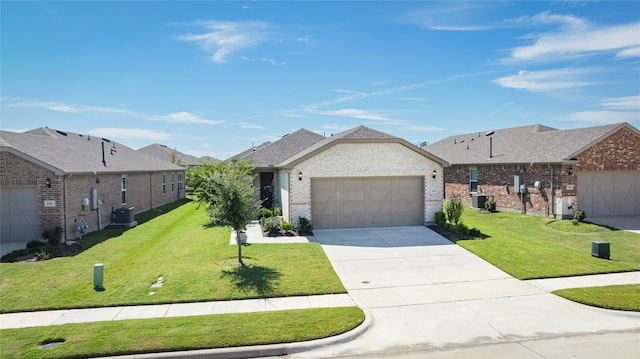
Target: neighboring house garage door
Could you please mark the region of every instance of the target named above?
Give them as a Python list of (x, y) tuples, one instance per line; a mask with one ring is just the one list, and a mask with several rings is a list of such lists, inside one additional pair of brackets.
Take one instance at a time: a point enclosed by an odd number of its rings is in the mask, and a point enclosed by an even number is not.
[(39, 225), (38, 214), (38, 196), (36, 188), (20, 187), (0, 187), (1, 216), (0, 231), (2, 253), (5, 254), (16, 249), (24, 248), (27, 242), (40, 238), (38, 229)]
[(316, 229), (329, 228), (370, 227), (424, 225), (424, 194), (423, 185), (424, 181), (422, 177), (376, 177), (374, 178), (334, 178), (312, 179), (311, 184), (311, 206), (312, 224)]
[(631, 215), (640, 214), (640, 171), (608, 171), (604, 172), (578, 172), (578, 208), (585, 211), (588, 216), (625, 215)]

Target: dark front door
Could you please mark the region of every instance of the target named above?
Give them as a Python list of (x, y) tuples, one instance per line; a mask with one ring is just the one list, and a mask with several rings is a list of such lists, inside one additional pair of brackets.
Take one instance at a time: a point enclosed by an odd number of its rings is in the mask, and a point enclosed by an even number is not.
[(274, 172), (260, 172), (260, 195), (261, 195), (260, 199), (263, 200), (262, 206), (269, 209), (273, 209), (273, 196), (275, 188), (274, 187)]

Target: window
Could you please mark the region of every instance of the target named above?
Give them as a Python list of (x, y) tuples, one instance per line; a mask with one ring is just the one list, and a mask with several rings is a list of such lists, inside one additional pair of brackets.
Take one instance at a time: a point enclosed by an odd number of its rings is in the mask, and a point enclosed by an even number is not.
[(182, 190), (182, 173), (179, 173), (178, 176), (178, 191)]
[(478, 188), (478, 175), (477, 168), (475, 167), (470, 167), (469, 170), (469, 176), (470, 192), (473, 193), (477, 192)]
[(162, 191), (163, 195), (166, 194), (166, 176), (164, 173), (162, 176)]
[(173, 194), (175, 190), (175, 188), (174, 175), (172, 172), (171, 179), (171, 190)]
[(126, 175), (122, 175), (121, 178), (121, 200), (122, 204), (126, 204), (127, 202), (127, 179)]

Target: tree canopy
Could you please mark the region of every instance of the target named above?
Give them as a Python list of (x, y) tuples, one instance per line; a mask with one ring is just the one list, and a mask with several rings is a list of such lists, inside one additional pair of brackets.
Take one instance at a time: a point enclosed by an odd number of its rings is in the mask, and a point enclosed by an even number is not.
[(238, 262), (243, 265), (242, 256), (242, 244), (240, 238), (240, 232), (245, 230), (250, 221), (258, 216), (261, 206), (261, 201), (256, 198), (256, 191), (253, 186), (252, 169), (247, 162), (240, 162), (235, 159), (229, 162), (223, 162), (214, 164), (209, 162), (202, 162), (198, 165), (189, 168), (188, 177), (193, 189), (194, 199), (206, 205), (210, 215), (214, 219), (219, 220), (233, 228), (236, 233), (236, 240), (238, 247)]

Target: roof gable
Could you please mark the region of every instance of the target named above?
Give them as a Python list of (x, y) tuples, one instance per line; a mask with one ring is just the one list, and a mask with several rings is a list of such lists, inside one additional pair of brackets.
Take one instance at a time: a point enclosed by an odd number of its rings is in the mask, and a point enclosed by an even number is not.
[(570, 160), (585, 149), (624, 126), (633, 127), (625, 123), (564, 130), (560, 130), (541, 125), (534, 125), (502, 129), (485, 132), (478, 132), (451, 136), (427, 146), (427, 150), (445, 159), (452, 164), (496, 164), (519, 163), (559, 163)]
[(278, 167), (287, 168), (291, 168), (297, 164), (339, 143), (398, 143), (428, 158), (445, 166), (449, 165), (445, 160), (414, 145), (400, 138), (361, 125), (352, 129), (342, 132), (324, 139), (278, 164)]
[(22, 133), (0, 131), (2, 150), (11, 152), (26, 159), (52, 169), (59, 175), (71, 173), (125, 172), (168, 171), (183, 170), (180, 166), (137, 151), (119, 143), (104, 138), (45, 128), (41, 128)]
[[(137, 150), (137, 151), (171, 162), (172, 153), (175, 153), (177, 157), (175, 160), (179, 160), (179, 163), (174, 163), (182, 166), (189, 165), (193, 165), (197, 164), (201, 160), (194, 156), (180, 152), (167, 146), (162, 144), (155, 143), (150, 145), (143, 147)], [(216, 162), (218, 161), (212, 158), (212, 161)]]

